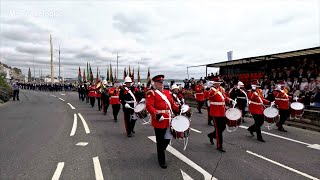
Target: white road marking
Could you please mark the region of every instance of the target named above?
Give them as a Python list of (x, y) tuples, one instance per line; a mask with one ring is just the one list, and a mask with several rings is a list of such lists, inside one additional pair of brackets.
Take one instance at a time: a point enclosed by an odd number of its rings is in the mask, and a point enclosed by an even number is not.
[[(172, 146), (168, 145), (167, 150), (169, 152), (187, 164), (199, 172), (203, 175), (205, 180), (216, 180), (216, 178), (212, 176), (212, 175), (196, 164), (185, 156), (175, 149)], [(148, 138), (154, 142), (156, 143), (156, 137), (154, 136), (149, 136)]]
[(61, 93), (61, 95), (65, 96), (66, 94)]
[(62, 101), (66, 101), (64, 99), (60, 98), (58, 98)]
[[(276, 137), (290, 141), (298, 143), (309, 146), (312, 144), (310, 144), (296, 140), (285, 137), (278, 135), (277, 135), (263, 131), (260, 131), (264, 134), (266, 134), (271, 136)], [(246, 129), (249, 127), (245, 126), (240, 126), (238, 127)]]
[(312, 144), (314, 145), (310, 145), (306, 147), (312, 148), (318, 150), (320, 150), (320, 145), (318, 144)]
[(70, 136), (74, 136), (75, 132), (76, 132), (77, 124), (77, 114), (74, 114), (74, 119), (73, 126), (71, 131)]
[(99, 160), (99, 159), (98, 157), (94, 157), (93, 160), (94, 167), (96, 180), (104, 180), (102, 172), (101, 167)]
[(302, 172), (294, 169), (292, 168), (277, 162), (272, 160), (265, 157), (252, 152), (247, 150), (246, 152), (250, 154), (265, 160), (277, 165), (291, 171), (303, 176), (307, 178), (315, 180), (320, 180), (317, 178)]
[(78, 114), (79, 116), (82, 121), (86, 134), (90, 133), (90, 131), (88, 126), (82, 115), (79, 113)]
[(202, 133), (202, 132), (196, 129), (192, 128), (190, 128), (191, 130), (198, 133)]
[(80, 146), (84, 146), (88, 145), (88, 142), (79, 142), (75, 145)]
[(181, 169), (180, 169), (183, 179), (184, 180), (193, 180), (193, 178), (192, 178)]
[(72, 108), (70, 109), (75, 109), (70, 103), (66, 103)]
[(57, 97), (58, 96), (52, 95), (53, 97)]
[(52, 180), (59, 180), (61, 173), (64, 167), (64, 162), (59, 162), (57, 166), (56, 170), (52, 178)]

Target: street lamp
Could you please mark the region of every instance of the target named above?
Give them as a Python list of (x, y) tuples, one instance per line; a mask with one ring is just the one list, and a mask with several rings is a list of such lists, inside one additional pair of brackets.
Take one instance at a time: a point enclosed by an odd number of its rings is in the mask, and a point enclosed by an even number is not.
[(59, 84), (61, 82), (60, 79), (61, 78), (60, 73), (60, 51), (61, 53), (60, 48), (61, 42), (59, 45), (59, 49), (56, 49), (54, 50), (59, 52), (59, 77), (58, 75)]

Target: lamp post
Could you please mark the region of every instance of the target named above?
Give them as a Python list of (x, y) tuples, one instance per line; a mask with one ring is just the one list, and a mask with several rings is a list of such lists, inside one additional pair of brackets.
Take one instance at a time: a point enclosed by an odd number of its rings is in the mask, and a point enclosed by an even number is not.
[(59, 49), (54, 49), (59, 52), (59, 77), (58, 75), (59, 84), (61, 82), (60, 79), (61, 78), (60, 73), (60, 52), (61, 54), (60, 48), (61, 42), (59, 45)]

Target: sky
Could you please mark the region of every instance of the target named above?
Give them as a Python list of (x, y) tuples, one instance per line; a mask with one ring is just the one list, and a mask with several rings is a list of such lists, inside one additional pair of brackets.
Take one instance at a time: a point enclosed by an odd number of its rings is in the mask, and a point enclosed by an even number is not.
[[(61, 52), (61, 75), (70, 78), (77, 77), (79, 65), (82, 72), (87, 62), (91, 63), (94, 75), (98, 66), (101, 75), (105, 75), (109, 64), (116, 68), (117, 53), (119, 54), (118, 67), (118, 74), (122, 79), (124, 66), (134, 68), (136, 74), (139, 65), (141, 78), (146, 78), (148, 66), (152, 75), (162, 74), (171, 79), (184, 79), (188, 77), (187, 67), (212, 63), (226, 61), (228, 51), (233, 51), (233, 59), (276, 53), (320, 46), (320, 0), (270, 0), (266, 1), (258, 0), (239, 0), (235, 1), (227, 0), (222, 1), (216, 0), (207, 1), (201, 0), (165, 0), (161, 1), (149, 0), (128, 0), (110, 1), (94, 0), (90, 1), (82, 0), (75, 1), (65, 0), (54, 1), (50, 0), (36, 1), (10, 0), (0, 0), (0, 61), (10, 66), (20, 68), (25, 75), (29, 67), (36, 72), (35, 76), (39, 77), (39, 68), (43, 75), (50, 75), (50, 33), (53, 37), (54, 57), (54, 75), (58, 77), (58, 53), (59, 45)], [(188, 68), (189, 77), (199, 78), (205, 76), (205, 66)], [(209, 68), (208, 72), (217, 72), (216, 68)]]

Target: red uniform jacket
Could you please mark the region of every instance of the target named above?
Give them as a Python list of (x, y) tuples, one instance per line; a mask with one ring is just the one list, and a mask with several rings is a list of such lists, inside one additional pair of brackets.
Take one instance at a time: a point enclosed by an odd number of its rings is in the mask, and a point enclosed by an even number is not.
[(210, 90), (209, 94), (210, 110), (210, 116), (217, 117), (225, 117), (225, 110), (226, 112), (225, 106), (225, 102), (230, 103), (230, 98), (227, 97), (222, 93), (216, 89), (212, 87)]
[(204, 99), (209, 99), (209, 93), (210, 91), (209, 90), (205, 90), (204, 93)]
[(95, 97), (100, 98), (101, 98), (101, 94), (98, 90), (100, 89), (98, 87), (95, 92)]
[(117, 104), (121, 104), (119, 98), (119, 93), (120, 93), (117, 89), (116, 87), (111, 87), (108, 91), (108, 92), (110, 96), (109, 101), (111, 106), (112, 105)]
[[(152, 126), (156, 128), (167, 128), (171, 125), (169, 123), (170, 109), (166, 102), (163, 100), (159, 94), (154, 91), (156, 90), (149, 90), (146, 94), (146, 108), (147, 110), (150, 114), (152, 118)], [(162, 93), (166, 96), (169, 101), (171, 105), (172, 110), (179, 112), (179, 106), (174, 102), (170, 91), (166, 90), (162, 90)], [(158, 121), (156, 118), (156, 114), (159, 113), (165, 118), (163, 121)]]
[(264, 109), (263, 104), (270, 104), (270, 102), (262, 97), (259, 96), (258, 92), (254, 92), (250, 91), (248, 93), (248, 98), (250, 101), (249, 106), (249, 110), (251, 114), (263, 114)]
[(204, 89), (202, 85), (197, 85), (195, 88), (195, 97), (197, 101), (204, 101)]
[(91, 97), (95, 97), (95, 88), (96, 90), (95, 85), (90, 85), (88, 89), (89, 91), (89, 92), (88, 96)]
[(274, 90), (275, 103), (278, 107), (280, 109), (289, 109), (289, 97), (283, 90), (279, 92), (275, 91)]

